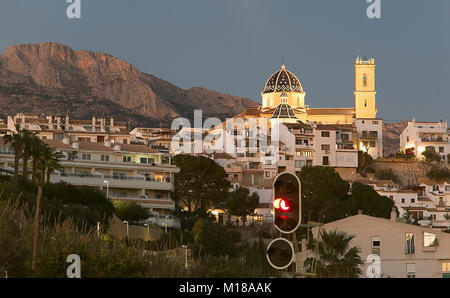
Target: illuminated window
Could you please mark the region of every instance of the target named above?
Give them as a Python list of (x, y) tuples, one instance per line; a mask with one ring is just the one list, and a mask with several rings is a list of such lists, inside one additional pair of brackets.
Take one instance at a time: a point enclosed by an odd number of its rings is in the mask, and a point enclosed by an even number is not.
[(372, 237), (372, 254), (374, 254), (380, 256), (380, 248), (381, 244), (380, 237)]
[(436, 245), (435, 244), (436, 236), (437, 235), (425, 232), (423, 234), (423, 242), (424, 247), (428, 247)]
[(450, 272), (450, 260), (445, 260), (447, 261), (443, 261), (442, 264), (442, 272)]

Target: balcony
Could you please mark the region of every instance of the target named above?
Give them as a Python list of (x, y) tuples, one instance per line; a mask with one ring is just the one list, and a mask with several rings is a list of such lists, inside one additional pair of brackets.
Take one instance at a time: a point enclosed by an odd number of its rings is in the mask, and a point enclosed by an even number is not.
[(64, 182), (76, 185), (82, 185), (100, 187), (106, 186), (104, 180), (108, 181), (109, 185), (107, 186), (114, 188), (148, 189), (163, 190), (172, 190), (172, 185), (170, 179), (160, 178), (157, 179), (153, 178), (148, 178), (141, 176), (134, 176), (136, 177), (128, 176), (104, 175), (98, 175), (75, 173), (52, 173), (51, 178), (51, 183)]

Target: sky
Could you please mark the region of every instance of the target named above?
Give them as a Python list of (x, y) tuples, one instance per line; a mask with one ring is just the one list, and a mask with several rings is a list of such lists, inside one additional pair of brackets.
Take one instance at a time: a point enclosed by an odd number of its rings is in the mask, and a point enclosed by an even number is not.
[(81, 19), (69, 19), (66, 14), (67, 0), (0, 0), (0, 52), (12, 45), (50, 41), (66, 44), (76, 50), (86, 50), (106, 52), (129, 62), (141, 71), (152, 74), (183, 88), (199, 86), (237, 96), (248, 97), (260, 103), (262, 89), (270, 75), (279, 69), (284, 59), (287, 69), (298, 76), (306, 93), (305, 103), (312, 107), (353, 107), (354, 63), (357, 54), (375, 58), (378, 116), (388, 121), (413, 119), (428, 121), (450, 120), (450, 0), (381, 0), (381, 19), (368, 19), (366, 12), (368, 5), (367, 0), (151, 0), (81, 0)]

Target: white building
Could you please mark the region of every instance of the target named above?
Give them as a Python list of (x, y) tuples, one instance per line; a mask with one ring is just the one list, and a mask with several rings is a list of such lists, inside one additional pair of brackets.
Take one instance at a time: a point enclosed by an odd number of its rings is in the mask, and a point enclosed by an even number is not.
[[(350, 247), (359, 247), (361, 251), (360, 256), (364, 263), (362, 267), (362, 277), (368, 277), (367, 270), (369, 266), (374, 265), (368, 257), (376, 254), (380, 259), (380, 277), (407, 278), (435, 278), (450, 277), (450, 234), (429, 228), (398, 222), (394, 211), (390, 219), (378, 218), (360, 214), (326, 224), (320, 227), (321, 231), (339, 231), (355, 236), (350, 242)], [(300, 263), (312, 255), (311, 251), (300, 253)], [(316, 239), (319, 227), (314, 227), (313, 234)]]
[(400, 136), (400, 150), (405, 152), (409, 151), (415, 154), (418, 159), (424, 159), (423, 153), (427, 148), (431, 148), (441, 156), (444, 161), (448, 162), (447, 154), (450, 154), (450, 141), (447, 121), (435, 122), (424, 122), (413, 120), (408, 122), (407, 126)]

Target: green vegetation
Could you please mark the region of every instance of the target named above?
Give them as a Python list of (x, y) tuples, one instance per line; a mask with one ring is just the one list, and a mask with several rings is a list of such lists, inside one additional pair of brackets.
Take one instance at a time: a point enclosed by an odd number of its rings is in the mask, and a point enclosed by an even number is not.
[(113, 203), (115, 210), (115, 214), (122, 220), (126, 220), (132, 222), (136, 222), (142, 220), (144, 220), (148, 218), (148, 213), (145, 208), (144, 208), (140, 205), (134, 202), (128, 201), (121, 201), (117, 200), (113, 202)]
[(381, 196), (375, 191), (370, 186), (355, 182), (351, 189), (349, 184), (341, 178), (334, 168), (317, 166), (307, 166), (302, 168), (302, 170), (299, 175), (302, 187), (302, 216), (304, 222), (311, 221), (326, 223), (344, 218), (344, 217), (357, 214), (360, 209), (367, 215), (388, 218), (393, 207), (395, 205), (392, 199)]
[[(356, 247), (349, 247), (350, 241), (355, 237), (342, 232), (333, 231), (327, 232), (321, 231), (318, 246), (318, 254), (311, 258), (305, 259), (305, 267), (307, 272), (312, 272), (312, 266), (315, 261), (317, 278), (358, 278), (362, 272), (359, 266), (363, 265), (364, 263), (359, 255), (361, 252), (360, 248)], [(315, 239), (313, 245), (317, 244)]]
[(433, 166), (427, 173), (426, 176), (431, 179), (438, 180), (450, 179), (450, 170), (446, 167)]
[(436, 152), (434, 147), (432, 146), (428, 146), (430, 147), (426, 147), (425, 151), (422, 152), (422, 155), (425, 157), (426, 161), (426, 162), (431, 163), (436, 162), (438, 163), (443, 160), (442, 159), (440, 155)]
[(375, 171), (375, 177), (380, 180), (391, 180), (396, 183), (398, 183), (400, 180), (399, 176), (394, 172), (392, 168), (387, 168), (383, 169), (379, 169)]
[(250, 195), (249, 189), (243, 187), (239, 187), (239, 188), (230, 194), (227, 200), (226, 205), (227, 212), (231, 215), (241, 218), (241, 219), (245, 227), (246, 217), (253, 214), (255, 209), (259, 206), (259, 195), (255, 192)]
[(373, 164), (373, 159), (367, 152), (359, 150), (358, 153), (358, 165), (357, 172), (360, 173), (361, 176), (366, 177), (367, 173), (371, 167), (372, 162)]
[(172, 193), (171, 198), (179, 205), (184, 205), (181, 207), (187, 207), (187, 211), (192, 212), (200, 209), (205, 211), (226, 201), (228, 195), (228, 191), (230, 187), (230, 182), (226, 179), (227, 177), (225, 170), (211, 159), (202, 156), (178, 155), (172, 159), (173, 163), (180, 168), (180, 172), (175, 174), (175, 189)]

